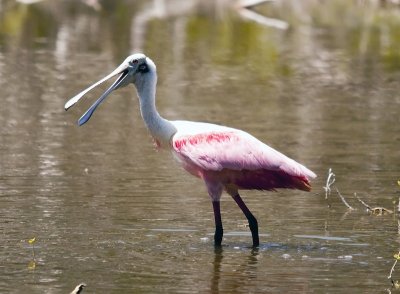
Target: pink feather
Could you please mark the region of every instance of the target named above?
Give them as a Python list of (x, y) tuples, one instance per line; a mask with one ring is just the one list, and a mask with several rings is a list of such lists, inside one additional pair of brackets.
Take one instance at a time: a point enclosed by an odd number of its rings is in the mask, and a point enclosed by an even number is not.
[(311, 189), (309, 179), (317, 177), (314, 173), (302, 165), (263, 143), (246, 132), (230, 128), (217, 126), (213, 125), (214, 130), (208, 131), (200, 130), (190, 134), (178, 133), (173, 137), (172, 146), (174, 152), (176, 156), (181, 162), (186, 170), (199, 177), (220, 182), (224, 185), (234, 185), (238, 189), (249, 189), (272, 190), (279, 188), (295, 188), (308, 191)]

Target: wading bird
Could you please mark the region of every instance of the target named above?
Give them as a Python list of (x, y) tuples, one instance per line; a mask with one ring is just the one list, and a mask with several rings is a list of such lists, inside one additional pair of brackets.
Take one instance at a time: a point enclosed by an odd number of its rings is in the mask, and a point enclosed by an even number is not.
[(258, 224), (256, 219), (243, 201), (238, 190), (273, 190), (280, 188), (299, 189), (305, 191), (311, 191), (309, 179), (317, 177), (314, 173), (302, 165), (273, 149), (246, 132), (236, 129), (208, 123), (185, 121), (169, 121), (160, 116), (155, 105), (156, 86), (157, 80), (156, 66), (151, 59), (139, 53), (130, 56), (110, 74), (72, 98), (65, 105), (66, 111), (80, 100), (85, 94), (100, 84), (114, 76), (119, 75), (117, 79), (83, 115), (79, 120), (77, 124), (82, 125), (88, 121), (95, 110), (106, 97), (113, 91), (131, 83), (135, 85), (139, 99), (141, 115), (152, 137), (160, 148), (170, 149), (175, 157), (189, 173), (202, 179), (205, 183), (208, 193), (212, 200), (215, 222), (215, 229), (214, 242), (215, 246), (221, 246), (223, 231), (220, 209), (220, 198), (223, 191), (231, 195), (248, 220), (254, 248), (259, 246)]

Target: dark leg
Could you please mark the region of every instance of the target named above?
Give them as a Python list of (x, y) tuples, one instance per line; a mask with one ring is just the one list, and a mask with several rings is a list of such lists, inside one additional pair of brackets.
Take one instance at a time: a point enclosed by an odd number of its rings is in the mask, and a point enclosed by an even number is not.
[(215, 228), (214, 243), (216, 247), (220, 247), (222, 242), (223, 233), (223, 229), (221, 216), (220, 209), (220, 202), (218, 201), (212, 201), (213, 205), (214, 214), (215, 222)]
[(253, 243), (253, 247), (258, 247), (259, 245), (258, 225), (258, 223), (256, 219), (245, 204), (239, 194), (238, 193), (234, 196), (232, 196), (235, 201), (245, 215), (249, 223), (249, 225), (252, 235)]

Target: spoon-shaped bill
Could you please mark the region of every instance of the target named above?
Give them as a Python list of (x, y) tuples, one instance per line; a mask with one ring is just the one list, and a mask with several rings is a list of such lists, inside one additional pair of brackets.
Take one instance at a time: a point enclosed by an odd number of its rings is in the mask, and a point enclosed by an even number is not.
[(96, 109), (112, 91), (118, 88), (125, 80), (128, 76), (128, 71), (124, 71), (120, 76), (100, 97), (82, 116), (78, 121), (78, 125), (80, 126), (86, 123), (90, 118)]
[(87, 88), (76, 95), (66, 102), (65, 107), (64, 105), (65, 110), (67, 110), (74, 105), (86, 94), (93, 89), (107, 80), (113, 77), (118, 74), (120, 74), (125, 71), (128, 66), (129, 65), (123, 64), (120, 66), (111, 73), (102, 79)]

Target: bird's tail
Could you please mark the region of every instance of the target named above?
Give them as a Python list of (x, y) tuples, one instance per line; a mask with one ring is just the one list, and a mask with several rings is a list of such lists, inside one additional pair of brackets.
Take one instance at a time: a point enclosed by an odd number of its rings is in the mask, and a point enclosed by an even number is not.
[(289, 160), (290, 161), (286, 162), (280, 166), (281, 170), (295, 178), (297, 178), (299, 181), (304, 183), (303, 186), (307, 186), (311, 188), (311, 186), (309, 180), (317, 177), (317, 175), (309, 169), (303, 165), (293, 160), (288, 158)]
[(290, 188), (298, 189), (303, 191), (307, 191), (307, 192), (311, 191), (312, 187), (308, 179), (304, 177), (292, 177), (292, 187)]

